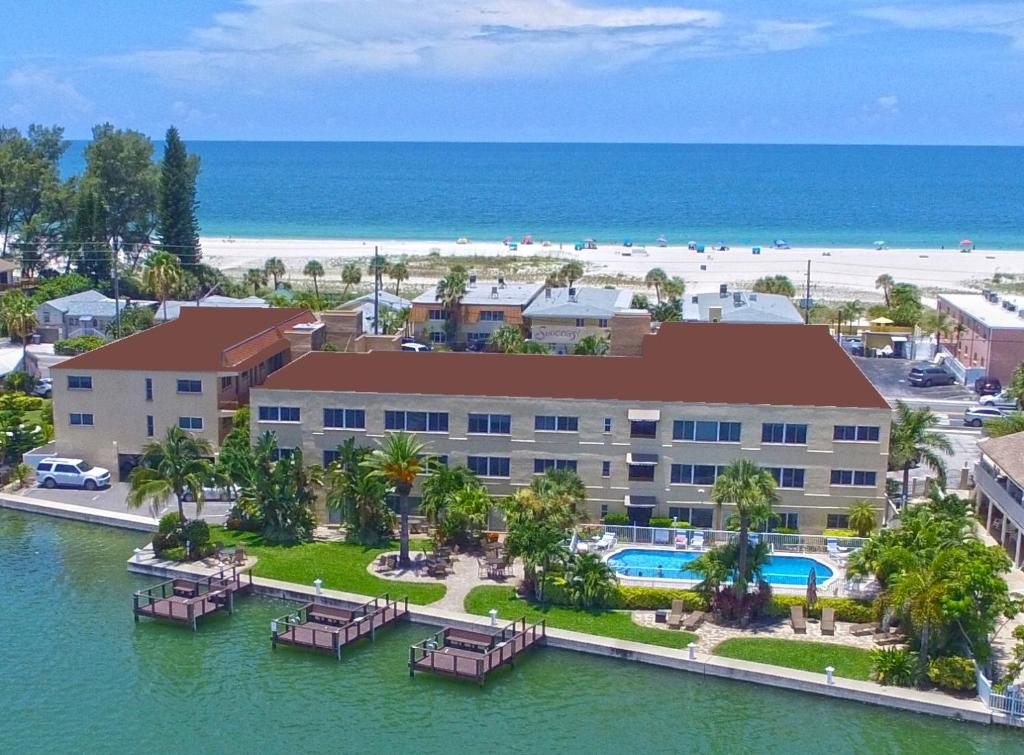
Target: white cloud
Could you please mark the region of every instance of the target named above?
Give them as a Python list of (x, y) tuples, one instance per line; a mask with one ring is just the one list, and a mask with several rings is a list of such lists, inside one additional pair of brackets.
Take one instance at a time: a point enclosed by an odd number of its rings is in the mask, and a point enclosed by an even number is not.
[(43, 113), (59, 120), (66, 117), (90, 113), (93, 109), (93, 103), (80, 93), (69, 79), (61, 78), (52, 71), (30, 66), (16, 69), (9, 73), (4, 82), (12, 94), (8, 112), (12, 117), (19, 118), (31, 117), (39, 119)]
[(163, 77), (210, 84), (244, 78), (249, 86), (318, 73), (341, 74), (388, 71), (407, 71), (430, 76), (466, 77), (543, 75), (557, 70), (602, 71), (662, 57), (675, 58), (764, 52), (802, 47), (819, 42), (826, 24), (815, 23), (727, 19), (721, 12), (676, 6), (632, 7), (607, 5), (596, 7), (574, 0), (247, 0), (240, 10), (216, 15), (212, 25), (194, 31), (186, 45), (177, 49), (143, 50), (107, 59), (108, 63), (149, 70)]
[(1024, 50), (1024, 3), (1018, 2), (997, 3), (923, 4), (905, 6), (883, 6), (862, 10), (861, 15), (874, 19), (887, 22), (906, 29), (957, 31), (996, 35), (1010, 38), (1015, 48)]
[(899, 97), (894, 94), (886, 94), (878, 97), (871, 103), (863, 107), (862, 110), (865, 120), (875, 123), (892, 122), (901, 116)]

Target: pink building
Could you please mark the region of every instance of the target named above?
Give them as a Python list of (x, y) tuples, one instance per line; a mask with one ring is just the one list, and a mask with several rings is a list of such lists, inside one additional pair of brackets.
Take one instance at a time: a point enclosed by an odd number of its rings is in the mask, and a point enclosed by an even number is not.
[(947, 312), (957, 325), (950, 339), (944, 339), (943, 346), (954, 359), (967, 385), (971, 385), (976, 378), (985, 375), (996, 377), (1004, 384), (1008, 382), (1014, 371), (1024, 360), (1024, 297), (986, 292), (982, 294), (939, 294), (937, 305), (938, 311)]

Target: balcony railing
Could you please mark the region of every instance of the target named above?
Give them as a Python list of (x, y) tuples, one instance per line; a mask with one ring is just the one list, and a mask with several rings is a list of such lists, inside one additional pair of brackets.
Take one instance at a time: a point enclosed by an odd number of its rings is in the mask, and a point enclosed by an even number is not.
[(974, 472), (975, 481), (980, 490), (993, 500), (1006, 515), (1011, 518), (1018, 527), (1024, 528), (1024, 503), (1008, 490), (1010, 483), (1007, 477), (998, 477), (985, 465), (979, 462), (975, 465)]

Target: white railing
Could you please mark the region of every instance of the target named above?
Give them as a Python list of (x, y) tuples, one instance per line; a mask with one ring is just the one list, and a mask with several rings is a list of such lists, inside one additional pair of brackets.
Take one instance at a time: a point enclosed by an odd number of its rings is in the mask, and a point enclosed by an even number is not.
[[(619, 544), (642, 544), (670, 546), (675, 545), (677, 535), (686, 535), (688, 544), (692, 544), (695, 535), (702, 535), (705, 548), (722, 545), (735, 539), (739, 534), (734, 531), (724, 531), (689, 527), (681, 528), (662, 528), (627, 525), (602, 525), (605, 532), (614, 534)], [(751, 532), (752, 537), (767, 543), (777, 551), (806, 552), (827, 552), (827, 541), (834, 539), (840, 549), (849, 550), (860, 548), (867, 539), (856, 537), (837, 537), (814, 535)]]
[(1024, 725), (1024, 692), (1016, 685), (1010, 685), (1005, 692), (999, 692), (993, 691), (991, 682), (975, 663), (977, 689), (979, 698), (987, 705), (991, 712), (1004, 715), (1016, 724)]

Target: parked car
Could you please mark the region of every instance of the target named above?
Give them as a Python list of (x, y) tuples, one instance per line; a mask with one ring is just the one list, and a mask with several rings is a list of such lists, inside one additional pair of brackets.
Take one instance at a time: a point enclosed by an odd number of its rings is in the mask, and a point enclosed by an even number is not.
[(43, 398), (51, 398), (53, 385), (51, 378), (41, 378), (33, 389), (31, 394)]
[(432, 351), (432, 349), (429, 345), (416, 342), (404, 342), (401, 346), (401, 351), (418, 352), (425, 352)]
[(974, 389), (977, 394), (984, 395), (999, 394), (1002, 390), (1001, 382), (996, 378), (989, 376), (984, 376), (977, 378), (974, 384)]
[[(235, 486), (231, 485), (226, 488), (220, 488), (212, 486), (204, 486), (202, 487), (204, 501), (208, 502), (215, 501), (222, 501), (231, 502), (238, 498), (239, 491)], [(183, 496), (183, 501), (190, 502), (193, 500), (193, 496), (187, 490)]]
[(963, 424), (967, 426), (977, 427), (981, 427), (985, 421), (998, 418), (1005, 416), (1005, 412), (997, 407), (991, 406), (983, 406), (979, 405), (966, 409), (963, 416)]
[(1008, 395), (1006, 391), (995, 394), (984, 395), (979, 398), (979, 404), (986, 406), (993, 406), (1005, 411), (1017, 411), (1019, 407), (1018, 401), (1013, 397)]
[(110, 473), (107, 469), (93, 466), (81, 459), (49, 457), (43, 460), (37, 465), (36, 473), (38, 484), (43, 487), (50, 489), (61, 487), (83, 488), (87, 490), (109, 487), (111, 480)]
[(956, 379), (954, 375), (941, 367), (932, 365), (914, 366), (908, 374), (908, 381), (910, 385), (921, 387), (930, 387), (934, 385), (951, 385), (955, 383)]

